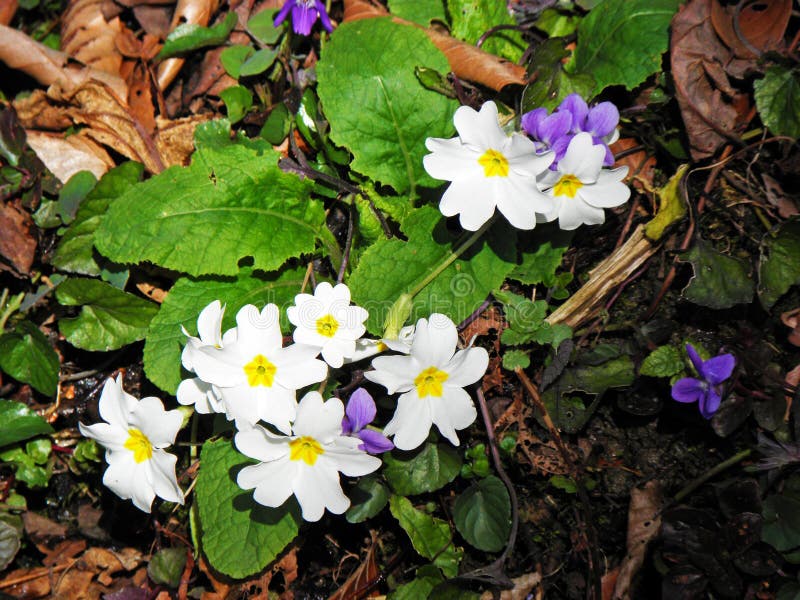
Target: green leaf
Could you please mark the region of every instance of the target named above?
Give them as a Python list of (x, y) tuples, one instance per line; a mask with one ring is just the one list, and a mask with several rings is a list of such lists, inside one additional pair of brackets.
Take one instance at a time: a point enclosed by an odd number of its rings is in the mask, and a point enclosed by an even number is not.
[[(452, 20), (451, 35), (473, 45), (489, 30), (499, 25), (517, 25), (508, 8), (507, 3), (494, 0), (447, 0), (448, 11)], [(486, 40), (481, 47), (485, 51), (495, 54), (514, 62), (518, 61), (527, 45), (523, 41), (519, 31), (511, 30), (500, 30)]]
[(527, 369), (530, 365), (530, 358), (529, 353), (521, 350), (508, 350), (503, 355), (502, 362), (503, 368), (512, 371), (518, 368)]
[(682, 354), (678, 349), (670, 345), (665, 345), (656, 349), (648, 355), (642, 363), (639, 371), (640, 375), (655, 377), (671, 377), (681, 372), (684, 367), (684, 362)]
[(487, 552), (497, 552), (503, 549), (507, 543), (511, 525), (511, 504), (507, 489), (499, 478), (491, 475), (474, 483), (457, 497), (453, 507), (453, 517), (457, 530), (472, 546)]
[[(458, 240), (447, 231), (444, 219), (436, 208), (425, 206), (416, 210), (404, 221), (402, 229), (408, 238), (407, 242), (395, 238), (390, 240), (382, 239), (371, 246), (362, 256), (348, 283), (355, 303), (366, 308), (370, 313), (366, 328), (373, 334), (381, 335), (388, 310), (399, 296), (410, 291), (450, 255)], [(514, 266), (516, 234), (506, 223), (498, 222), (470, 249), (440, 274), (414, 298), (411, 317), (413, 322), (434, 312), (446, 313), (454, 322), (459, 323), (477, 309), (493, 289), (499, 286)]]
[(0, 399), (0, 421), (3, 425), (0, 431), (0, 447), (23, 441), (38, 435), (51, 434), (54, 430), (45, 420), (22, 403)]
[(291, 123), (291, 117), (285, 104), (281, 103), (276, 105), (265, 121), (259, 135), (272, 144), (279, 145), (287, 136), (289, 132)]
[(389, 0), (389, 10), (394, 16), (428, 27), (433, 19), (446, 23), (447, 21), (444, 4), (444, 0)]
[(13, 526), (0, 519), (0, 571), (3, 571), (14, 559), (20, 547), (21, 541), (21, 535)]
[(187, 557), (186, 550), (182, 548), (165, 548), (155, 553), (151, 559), (147, 567), (148, 576), (157, 584), (165, 585), (176, 589), (180, 583), (182, 573), (186, 563)]
[(578, 40), (573, 60), (574, 71), (591, 74), (596, 82), (593, 95), (612, 85), (622, 85), (631, 90), (643, 82), (652, 74), (661, 70), (662, 55), (668, 48), (670, 23), (679, 6), (680, 0), (606, 0), (600, 7), (590, 12), (578, 25)]
[(541, 12), (535, 23), (535, 27), (546, 33), (551, 38), (568, 36), (574, 32), (581, 20), (581, 17), (573, 13), (567, 12), (554, 8), (548, 8)]
[(48, 463), (52, 445), (48, 438), (38, 438), (27, 443), (24, 449), (18, 446), (7, 449), (0, 452), (0, 462), (7, 462), (15, 468), (15, 478), (33, 488), (43, 488), (48, 485), (51, 473), (51, 467)]
[(235, 45), (225, 48), (220, 54), (219, 60), (228, 75), (235, 79), (239, 78), (242, 64), (256, 52), (251, 46)]
[(556, 348), (562, 341), (571, 337), (571, 328), (562, 324), (550, 324), (545, 321), (547, 309), (547, 303), (543, 300), (531, 301), (524, 297), (504, 290), (494, 290), (493, 296), (504, 305), (504, 311), (509, 323), (509, 327), (503, 331), (501, 338), (502, 343), (508, 345), (522, 345), (532, 342), (543, 345), (548, 344)]
[(94, 279), (78, 278), (71, 278), (61, 284), (56, 290), (56, 296), (60, 304), (67, 306), (81, 306), (81, 311), (76, 318), (59, 320), (59, 330), (72, 345), (85, 350), (102, 351), (116, 349), (144, 338), (151, 320), (159, 310), (156, 304), (120, 290), (109, 284)]
[(453, 545), (452, 538), (452, 532), (447, 522), (436, 518), (414, 508), (411, 502), (405, 497), (394, 495), (390, 498), (390, 511), (409, 536), (414, 548), (420, 555), (433, 561), (433, 564), (440, 568), (446, 577), (455, 577), (458, 573), (458, 566), (463, 555), (463, 550)]
[(763, 519), (762, 540), (772, 546), (777, 550), (783, 552), (791, 550), (800, 546), (800, 500), (794, 494), (788, 493), (770, 496), (764, 501), (762, 511)]
[(63, 223), (68, 224), (74, 220), (79, 207), (82, 202), (97, 184), (97, 180), (91, 171), (80, 171), (71, 176), (59, 192), (58, 207), (57, 211)]
[(691, 263), (694, 273), (688, 285), (682, 292), (684, 298), (691, 302), (714, 309), (723, 309), (751, 301), (754, 293), (754, 284), (749, 275), (748, 265), (741, 260), (719, 253), (706, 241), (698, 237), (693, 247), (688, 251), (681, 255), (680, 260)]
[(252, 105), (253, 98), (250, 90), (243, 86), (237, 85), (226, 88), (219, 93), (220, 98), (222, 99), (226, 106), (228, 120), (232, 123), (236, 123), (242, 119), (247, 113)]
[(96, 245), (101, 252), (116, 262), (133, 263), (147, 261), (194, 275), (211, 274), (236, 275), (241, 258), (252, 257), (254, 268), (267, 271), (277, 269), (289, 258), (314, 250), (316, 238), (327, 236), (323, 204), (308, 198), (314, 183), (282, 172), (277, 165), (279, 156), (265, 140), (250, 140), (240, 135), (231, 141), (228, 122), (220, 121), (197, 126), (196, 149), (190, 168), (172, 167), (145, 182), (135, 186), (113, 203), (95, 236)]
[(440, 571), (434, 565), (424, 565), (417, 570), (415, 578), (411, 581), (398, 587), (386, 596), (386, 600), (418, 600), (427, 598), (434, 587), (443, 582), (444, 580)]
[(644, 226), (645, 235), (653, 242), (659, 241), (668, 227), (682, 219), (688, 211), (680, 186), (689, 167), (688, 163), (678, 167), (676, 172), (664, 186), (656, 190), (659, 204), (657, 215)]
[(0, 369), (18, 381), (29, 384), (44, 395), (51, 396), (56, 393), (60, 365), (59, 358), (46, 337), (34, 324), (28, 321), (22, 321), (16, 327), (14, 331), (0, 336)]
[(569, 246), (575, 231), (565, 231), (549, 224), (537, 226), (533, 232), (525, 232), (518, 234), (522, 257), (520, 262), (511, 272), (508, 277), (527, 285), (535, 285), (541, 283), (550, 288), (557, 283), (556, 272), (560, 265), (564, 254)]
[(561, 38), (551, 38), (536, 46), (528, 71), (531, 75), (535, 75), (534, 81), (524, 89), (522, 100), (522, 113), (528, 112), (537, 108), (543, 107), (551, 111), (557, 107), (566, 96), (572, 93), (576, 93), (585, 98), (590, 98), (595, 85), (594, 79), (591, 74), (583, 73), (576, 74), (565, 72), (563, 65), (563, 61), (570, 53), (565, 47), (565, 41)]
[(204, 47), (220, 45), (224, 43), (235, 26), (238, 18), (235, 12), (229, 12), (224, 20), (212, 27), (204, 27), (191, 23), (184, 23), (175, 28), (167, 37), (163, 47), (155, 59), (160, 60)]
[(415, 68), (421, 66), (444, 72), (450, 72), (449, 63), (424, 32), (410, 25), (396, 24), (389, 17), (367, 19), (344, 23), (335, 30), (325, 47), (317, 67), (319, 83), (318, 92), (331, 127), (330, 136), (335, 143), (348, 149), (354, 154), (352, 169), (384, 184), (391, 185), (400, 195), (410, 191), (414, 196), (417, 185), (434, 186), (440, 183), (428, 176), (423, 167), (422, 158), (427, 152), (424, 143), (427, 137), (453, 137), (452, 116), (459, 103), (424, 88), (415, 77)]
[(800, 219), (794, 218), (781, 224), (774, 236), (769, 235), (765, 236), (762, 253), (759, 262), (759, 281), (758, 292), (760, 300), (765, 309), (769, 310), (782, 295), (787, 292), (792, 285), (800, 284)]
[(59, 243), (52, 260), (53, 265), (64, 271), (96, 276), (101, 274), (101, 265), (108, 262), (97, 255), (94, 249), (94, 234), (112, 202), (141, 179), (143, 172), (143, 165), (135, 162), (126, 162), (106, 173), (87, 197), (81, 204), (74, 221), (69, 227)]
[(350, 491), (351, 507), (346, 511), (345, 516), (348, 522), (353, 523), (359, 523), (371, 518), (378, 514), (385, 507), (388, 502), (390, 493), (388, 489), (378, 476), (373, 474), (359, 478), (357, 483)]
[(283, 33), (283, 28), (276, 28), (273, 24), (274, 20), (279, 8), (262, 10), (248, 20), (247, 27), (248, 32), (256, 38), (263, 44), (269, 45), (275, 44)]
[(204, 443), (201, 455), (201, 466), (195, 493), (202, 528), (201, 539), (203, 551), (213, 567), (220, 572), (235, 579), (244, 579), (259, 572), (268, 564), (273, 561), (296, 536), (301, 519), (296, 503), (291, 499), (281, 507), (273, 509), (257, 504), (252, 498), (252, 491), (243, 491), (236, 483), (236, 477), (241, 467), (253, 462), (237, 452), (229, 440), (218, 440)]
[(795, 138), (800, 137), (800, 72), (796, 69), (790, 69), (782, 65), (770, 65), (766, 70), (764, 78), (754, 82), (754, 94), (757, 108), (762, 121), (775, 135), (783, 135)]
[(405, 496), (438, 490), (455, 479), (461, 470), (462, 459), (459, 453), (449, 445), (441, 444), (425, 443), (421, 449), (409, 452), (394, 450), (390, 453), (383, 453), (384, 466), (383, 475), (395, 493)]
[(246, 77), (260, 74), (267, 70), (274, 62), (278, 55), (277, 51), (268, 48), (264, 48), (257, 51), (241, 65), (240, 72), (240, 77)]
[(260, 308), (270, 302), (275, 303), (281, 308), (281, 323), (283, 330), (288, 332), (289, 325), (284, 308), (292, 303), (296, 294), (300, 293), (305, 273), (304, 267), (277, 274), (254, 273), (251, 269), (244, 269), (234, 278), (179, 278), (171, 289), (151, 323), (147, 332), (144, 350), (144, 366), (146, 375), (154, 384), (171, 394), (175, 393), (181, 380), (181, 351), (186, 342), (186, 337), (181, 330), (182, 325), (195, 336), (197, 319), (202, 309), (214, 300), (219, 300), (226, 306), (223, 330), (235, 326), (235, 316), (239, 309), (246, 304), (253, 304)]

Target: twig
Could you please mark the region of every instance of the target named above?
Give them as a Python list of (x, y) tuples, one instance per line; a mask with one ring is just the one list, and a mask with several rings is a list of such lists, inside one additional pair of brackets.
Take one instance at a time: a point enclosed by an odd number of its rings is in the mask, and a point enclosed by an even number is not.
[(354, 209), (351, 197), (351, 202), (348, 206), (348, 227), (346, 240), (339, 272), (337, 278), (337, 283), (342, 283), (348, 264), (351, 250), (354, 232), (354, 220), (353, 215)]
[(716, 465), (690, 482), (674, 496), (674, 502), (676, 503), (681, 501), (709, 480), (720, 473), (748, 457), (752, 453), (752, 449), (746, 449), (736, 454), (730, 458)]
[(6, 579), (0, 582), (0, 589), (11, 587), (23, 583), (44, 577), (48, 575), (66, 570), (73, 566), (77, 559), (69, 559), (67, 563), (50, 567), (42, 567), (37, 569), (30, 573), (11, 579)]

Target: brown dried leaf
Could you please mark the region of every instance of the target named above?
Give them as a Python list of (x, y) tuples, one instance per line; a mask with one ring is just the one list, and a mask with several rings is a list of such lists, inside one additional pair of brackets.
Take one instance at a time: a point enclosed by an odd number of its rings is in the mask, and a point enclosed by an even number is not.
[(115, 75), (119, 75), (123, 57), (116, 48), (115, 39), (124, 29), (118, 17), (113, 18), (109, 21), (106, 20), (101, 9), (104, 0), (71, 0), (61, 18), (61, 50), (90, 67)]
[(788, 341), (795, 346), (800, 346), (800, 307), (781, 314), (781, 320), (784, 325), (792, 329), (792, 330), (788, 335)]
[[(474, 46), (456, 39), (435, 29), (423, 27), (396, 17), (393, 22), (418, 27), (424, 31), (435, 45), (445, 54), (452, 69), (456, 76), (484, 85), (498, 91), (510, 84), (524, 85), (527, 81), (524, 67), (517, 65)], [(372, 3), (368, 0), (345, 0), (344, 22), (384, 16), (389, 14), (382, 6)]]
[(65, 138), (61, 135), (32, 130), (27, 130), (27, 142), (39, 158), (52, 173), (62, 182), (68, 181), (71, 176), (82, 170), (89, 170), (98, 179), (111, 168), (116, 165), (104, 148), (89, 138), (82, 132)]
[(231, 586), (224, 582), (217, 579), (215, 575), (209, 567), (203, 555), (201, 555), (198, 562), (199, 568), (206, 576), (211, 583), (214, 591), (213, 592), (203, 591), (201, 596), (201, 600), (226, 600), (230, 594)]
[[(656, 162), (655, 157), (649, 154), (644, 150), (628, 154), (620, 159), (616, 160), (614, 167), (628, 166), (628, 177), (627, 181), (637, 189), (642, 190), (652, 189), (655, 172)], [(640, 145), (639, 141), (632, 138), (621, 138), (611, 145), (611, 150), (615, 155), (623, 151)]]
[(120, 77), (89, 67), (69, 65), (70, 57), (65, 53), (51, 49), (35, 41), (22, 32), (0, 25), (0, 60), (12, 69), (22, 71), (44, 85), (57, 84), (65, 90), (73, 89), (91, 79), (102, 81), (121, 97), (127, 96), (127, 87)]
[(778, 181), (772, 177), (766, 174), (761, 174), (762, 179), (766, 196), (769, 203), (778, 209), (778, 214), (785, 219), (798, 214), (797, 204), (786, 193)]
[[(351, 573), (343, 584), (330, 596), (328, 600), (347, 600), (351, 598), (361, 598), (366, 597), (360, 592), (366, 588), (379, 577), (380, 572), (375, 559), (377, 545), (374, 533), (372, 539), (364, 559), (355, 570)], [(368, 597), (376, 596), (378, 592), (374, 590)]]
[(728, 139), (736, 139), (735, 127), (739, 113), (747, 111), (748, 97), (736, 91), (731, 85), (724, 67), (731, 61), (732, 55), (715, 34), (710, 17), (710, 0), (692, 0), (680, 8), (672, 21), (671, 64), (677, 97), (689, 139), (692, 157), (697, 160), (711, 157)]
[(11, 22), (18, 8), (18, 0), (2, 0), (0, 3), (0, 24), (7, 25)]
[(94, 577), (94, 573), (90, 571), (85, 571), (78, 568), (74, 568), (66, 571), (61, 576), (57, 578), (53, 587), (51, 599), (56, 600), (73, 600), (78, 598), (89, 600), (99, 600), (100, 596), (101, 590), (89, 590)]
[(157, 129), (155, 143), (164, 161), (167, 166), (188, 164), (190, 156), (194, 149), (194, 133), (197, 126), (213, 117), (210, 113), (205, 115), (196, 115), (179, 119), (169, 120), (156, 117)]
[(502, 358), (500, 352), (500, 334), (508, 326), (497, 307), (491, 306), (468, 325), (461, 333), (461, 338), (469, 343), (473, 338), (489, 336), (492, 343), (492, 350), (490, 354), (490, 362), (481, 384), (482, 389), (485, 393), (495, 387), (501, 386), (503, 381), (502, 366)]
[(26, 534), (34, 543), (38, 543), (55, 538), (63, 538), (66, 534), (66, 526), (65, 526), (43, 516), (31, 511), (26, 511), (22, 516), (23, 521)]
[[(29, 568), (19, 569), (6, 573), (4, 577), (0, 580), (0, 591), (17, 600), (30, 600), (47, 597), (51, 592), (50, 577), (54, 573), (54, 569), (47, 567), (41, 567), (39, 568)], [(62, 566), (62, 570), (70, 564)]]
[[(541, 573), (533, 572), (516, 577), (511, 580), (515, 586), (509, 590), (504, 590), (499, 593), (499, 600), (524, 600), (530, 597), (532, 590), (537, 586), (541, 585), (542, 577)], [(480, 600), (493, 600), (497, 598), (494, 591), (486, 591), (480, 596)]]
[(723, 41), (733, 52), (736, 57), (748, 59), (756, 58), (763, 52), (780, 49), (792, 11), (792, 0), (761, 0), (757, 2), (722, 5), (718, 0), (713, 0), (711, 7), (711, 18), (715, 31)]
[(54, 548), (50, 549), (42, 545), (37, 545), (37, 548), (45, 555), (41, 562), (45, 567), (49, 567), (64, 563), (70, 559), (74, 558), (86, 549), (87, 544), (86, 540), (65, 540), (59, 543)]
[(628, 600), (631, 596), (633, 579), (643, 564), (649, 542), (656, 537), (659, 531), (661, 521), (662, 491), (660, 482), (654, 480), (648, 482), (641, 488), (632, 488), (628, 517), (627, 546), (627, 554), (621, 565), (613, 595), (614, 600)]
[(0, 271), (7, 270), (18, 276), (28, 275), (32, 266), (37, 247), (36, 228), (29, 213), (21, 207), (18, 201), (0, 202)]

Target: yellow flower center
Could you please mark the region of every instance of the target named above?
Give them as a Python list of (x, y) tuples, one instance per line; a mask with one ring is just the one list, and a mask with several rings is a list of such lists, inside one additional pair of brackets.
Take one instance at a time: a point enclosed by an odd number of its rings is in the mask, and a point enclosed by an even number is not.
[(129, 436), (124, 445), (125, 448), (133, 452), (135, 463), (141, 463), (152, 458), (153, 449), (150, 441), (147, 436), (140, 431), (132, 428), (128, 430)]
[(421, 399), (427, 396), (441, 397), (443, 392), (442, 385), (449, 377), (448, 373), (440, 370), (432, 366), (424, 370), (415, 378), (414, 383), (416, 387), (418, 395)]
[(339, 323), (330, 313), (316, 320), (316, 330), (319, 335), (331, 338), (335, 335), (339, 327)]
[(507, 177), (509, 172), (509, 166), (508, 161), (503, 154), (493, 149), (489, 149), (478, 159), (478, 163), (483, 167), (485, 176), (488, 177), (498, 176), (503, 177)]
[(555, 196), (566, 196), (570, 198), (574, 198), (580, 188), (584, 185), (576, 176), (569, 174), (564, 174), (554, 186), (553, 191)]
[(259, 354), (250, 362), (243, 367), (248, 380), (248, 384), (252, 387), (263, 386), (268, 387), (272, 386), (277, 367), (268, 360), (263, 355)]
[(295, 439), (289, 443), (290, 451), (290, 460), (295, 461), (301, 460), (310, 466), (314, 465), (318, 457), (324, 453), (322, 446), (313, 437), (307, 436)]

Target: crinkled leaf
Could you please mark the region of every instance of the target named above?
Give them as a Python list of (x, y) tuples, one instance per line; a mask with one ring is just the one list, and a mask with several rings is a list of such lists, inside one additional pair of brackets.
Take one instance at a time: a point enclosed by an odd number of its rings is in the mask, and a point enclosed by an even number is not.
[(390, 185), (399, 193), (413, 192), (418, 185), (434, 186), (439, 183), (428, 176), (423, 167), (422, 158), (427, 152), (424, 143), (427, 137), (451, 138), (454, 133), (452, 118), (458, 103), (423, 87), (415, 76), (414, 67), (423, 66), (445, 73), (450, 71), (449, 63), (424, 32), (412, 26), (400, 25), (387, 18), (371, 18), (342, 24), (334, 31), (317, 65), (319, 83), (318, 92), (331, 127), (330, 136), (335, 143), (348, 149), (354, 154), (352, 169), (384, 184)]
[(499, 478), (491, 475), (475, 482), (457, 497), (453, 507), (453, 519), (459, 533), (473, 546), (483, 551), (494, 552), (502, 550), (507, 543), (511, 525), (511, 504), (507, 489)]
[(390, 511), (410, 537), (414, 549), (422, 556), (432, 560), (434, 565), (440, 568), (446, 577), (455, 577), (458, 573), (458, 566), (463, 555), (463, 550), (454, 545), (452, 539), (452, 532), (447, 522), (431, 516), (420, 510), (415, 509), (411, 502), (405, 497), (394, 495), (390, 499)]
[(387, 600), (416, 600), (427, 598), (434, 587), (444, 581), (441, 572), (434, 565), (424, 565), (417, 570), (415, 578), (411, 581), (398, 587), (387, 595)]
[[(459, 240), (447, 232), (444, 219), (434, 207), (426, 206), (416, 210), (406, 218), (402, 229), (408, 238), (407, 242), (396, 238), (379, 240), (363, 254), (349, 281), (354, 301), (371, 313), (366, 326), (372, 334), (381, 335), (388, 310), (399, 296), (410, 291), (434, 268), (449, 256)], [(434, 312), (446, 313), (454, 322), (459, 323), (477, 309), (492, 290), (500, 285), (515, 264), (516, 232), (503, 222), (498, 222), (481, 239), (430, 283), (414, 298), (411, 318), (413, 322)]]
[(279, 508), (270, 508), (257, 504), (252, 498), (252, 491), (243, 491), (236, 483), (236, 477), (241, 467), (253, 462), (238, 453), (227, 439), (205, 442), (201, 455), (201, 466), (195, 491), (202, 530), (201, 537), (203, 551), (213, 567), (220, 572), (235, 579), (244, 579), (259, 572), (276, 557), (296, 537), (301, 519), (295, 500), (291, 499)]
[(235, 26), (238, 18), (234, 12), (230, 12), (223, 21), (214, 26), (205, 27), (192, 23), (185, 23), (175, 28), (167, 37), (163, 47), (156, 58), (163, 59), (208, 46), (217, 46), (224, 43)]
[(101, 252), (116, 262), (133, 263), (149, 261), (164, 267), (184, 271), (194, 276), (205, 274), (236, 275), (239, 261), (246, 257), (252, 257), (254, 269), (275, 270), (289, 258), (314, 250), (316, 238), (327, 239), (323, 204), (308, 198), (313, 183), (283, 172), (276, 166), (280, 155), (264, 140), (248, 140), (242, 134), (231, 140), (227, 121), (218, 121), (199, 126), (196, 133), (197, 150), (189, 168), (173, 167), (150, 179), (133, 187), (114, 202), (96, 234), (95, 243)]
[(252, 94), (248, 88), (238, 85), (229, 87), (221, 91), (219, 95), (225, 104), (227, 113), (228, 120), (232, 123), (236, 123), (244, 117), (251, 107), (253, 99)]
[(694, 275), (683, 292), (684, 298), (694, 303), (714, 309), (729, 308), (737, 304), (748, 303), (752, 300), (755, 285), (749, 275), (749, 268), (743, 261), (717, 252), (709, 243), (698, 237), (693, 247), (682, 255), (681, 259), (692, 264)]
[(549, 344), (556, 347), (564, 340), (571, 337), (571, 330), (568, 326), (561, 324), (551, 324), (545, 321), (548, 304), (544, 301), (531, 301), (524, 297), (504, 290), (495, 290), (493, 294), (504, 306), (504, 311), (509, 323), (509, 327), (503, 331), (501, 338), (502, 343), (508, 345), (521, 345), (533, 342), (539, 344)]
[(754, 94), (757, 108), (762, 121), (775, 135), (784, 135), (796, 138), (800, 137), (800, 71), (776, 64), (768, 67), (763, 78), (754, 82)]
[(655, 349), (644, 360), (641, 365), (639, 372), (642, 375), (654, 377), (670, 377), (677, 374), (683, 370), (684, 366), (684, 361), (681, 352), (673, 346), (669, 345), (665, 345)]
[[(452, 36), (472, 44), (476, 43), (487, 31), (499, 25), (518, 25), (509, 10), (507, 3), (494, 0), (447, 0), (448, 11), (452, 21), (451, 32)], [(493, 35), (485, 40), (481, 48), (486, 51), (514, 62), (518, 61), (526, 47), (519, 31), (511, 29), (498, 31)]]
[(55, 266), (65, 271), (89, 275), (101, 275), (101, 265), (108, 262), (95, 253), (94, 246), (94, 235), (110, 204), (127, 190), (141, 179), (144, 165), (134, 162), (126, 162), (106, 173), (81, 204), (75, 218), (60, 241), (52, 260)]
[(175, 548), (165, 548), (155, 553), (151, 559), (147, 567), (147, 571), (148, 575), (155, 583), (164, 585), (174, 588), (178, 587), (187, 558), (186, 549), (177, 547)]
[(410, 452), (405, 452), (398, 450), (383, 454), (384, 465), (383, 474), (389, 484), (395, 493), (405, 496), (435, 491), (453, 481), (460, 471), (462, 463), (461, 455), (452, 447), (444, 444), (426, 443), (421, 449)]
[(0, 520), (0, 571), (3, 571), (14, 559), (20, 547), (21, 539), (20, 533), (12, 526), (4, 521)]
[(77, 318), (63, 319), (59, 320), (59, 330), (72, 345), (85, 350), (104, 351), (116, 349), (144, 338), (151, 320), (159, 310), (157, 305), (141, 298), (127, 293), (99, 280), (83, 278), (72, 278), (62, 283), (56, 290), (56, 296), (60, 304), (67, 306), (81, 306), (81, 310)]
[(422, 25), (426, 27), (430, 25), (431, 21), (436, 20), (447, 23), (444, 0), (389, 0), (389, 9), (392, 14), (403, 19)]
[(764, 248), (759, 261), (759, 285), (758, 290), (759, 298), (764, 308), (770, 309), (779, 298), (793, 285), (800, 284), (800, 220), (795, 218), (783, 223), (774, 236), (766, 235), (763, 244)]
[(57, 386), (60, 364), (58, 356), (51, 346), (45, 335), (32, 323), (28, 321), (22, 321), (16, 327), (14, 331), (0, 336), (0, 369), (12, 377), (24, 383), (28, 383), (38, 391), (48, 396), (55, 395)]
[(530, 358), (529, 353), (522, 350), (507, 350), (503, 355), (502, 362), (503, 368), (512, 371), (518, 368), (527, 369), (530, 365)]
[(544, 225), (536, 228), (533, 232), (518, 234), (521, 251), (521, 260), (510, 273), (508, 277), (524, 284), (533, 285), (541, 283), (548, 287), (556, 285), (556, 272), (561, 263), (564, 254), (568, 248), (573, 236), (574, 231), (565, 231), (549, 225)]
[(300, 293), (305, 273), (305, 268), (270, 274), (255, 273), (250, 269), (244, 269), (234, 278), (180, 278), (171, 289), (151, 323), (147, 333), (144, 350), (144, 366), (148, 379), (164, 390), (174, 395), (181, 380), (181, 352), (187, 338), (181, 331), (182, 325), (195, 336), (197, 332), (197, 319), (202, 309), (214, 300), (219, 300), (226, 306), (223, 331), (235, 325), (235, 316), (239, 309), (246, 304), (255, 304), (259, 309), (268, 303), (275, 303), (280, 307), (283, 331), (288, 332), (289, 326), (284, 309), (291, 304), (296, 294)]
[(372, 474), (359, 478), (357, 483), (349, 492), (349, 496), (351, 500), (351, 505), (344, 515), (349, 523), (360, 523), (376, 515), (385, 507), (388, 502), (390, 493), (388, 489), (377, 475)]
[(34, 436), (53, 433), (53, 428), (42, 418), (22, 403), (0, 399), (0, 422), (2, 426), (0, 430), (0, 447), (26, 440)]
[(578, 25), (578, 38), (572, 65), (577, 72), (591, 74), (596, 82), (593, 95), (612, 85), (623, 85), (628, 89), (632, 89), (660, 70), (662, 54), (667, 50), (669, 42), (669, 26), (681, 0), (606, 0), (600, 7), (590, 12)]

